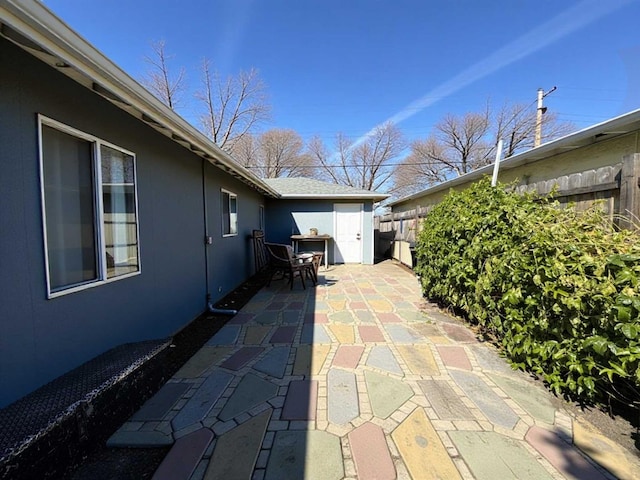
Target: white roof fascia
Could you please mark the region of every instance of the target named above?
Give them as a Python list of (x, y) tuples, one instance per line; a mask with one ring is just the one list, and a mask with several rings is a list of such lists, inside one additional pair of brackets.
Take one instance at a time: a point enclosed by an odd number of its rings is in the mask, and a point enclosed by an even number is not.
[[(6, 25), (42, 48), (53, 56), (49, 63), (78, 82), (95, 92), (95, 88), (78, 80), (77, 72), (112, 95), (101, 95), (123, 110), (132, 114), (132, 109), (141, 115), (147, 115), (149, 120), (134, 115), (138, 119), (151, 125), (181, 145), (226, 171), (235, 173), (241, 179), (267, 194), (277, 198), (279, 194), (253, 173), (233, 161), (232, 157), (159, 100), (99, 51), (69, 27), (40, 2), (32, 0), (0, 0), (0, 23)], [(17, 41), (13, 41), (37, 57), (45, 61), (46, 53), (37, 52)]]
[(363, 194), (280, 194), (280, 198), (285, 199), (359, 199), (382, 200), (387, 198), (391, 195), (385, 194), (373, 194), (369, 195)]
[[(565, 136), (542, 145), (509, 157), (500, 163), (500, 170), (510, 169), (519, 166), (539, 161), (560, 153), (570, 151), (590, 145), (594, 143), (626, 134), (640, 127), (640, 109), (638, 109)], [(385, 206), (390, 207), (446, 189), (475, 180), (492, 173), (494, 165), (493, 163), (481, 168), (390, 203)]]

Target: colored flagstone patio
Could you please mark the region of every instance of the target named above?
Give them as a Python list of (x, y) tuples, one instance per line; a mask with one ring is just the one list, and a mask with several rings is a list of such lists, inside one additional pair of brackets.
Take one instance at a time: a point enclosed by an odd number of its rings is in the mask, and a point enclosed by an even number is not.
[(492, 346), (479, 341), (468, 327), (422, 299), (418, 281), (412, 273), (389, 261), (374, 266), (346, 265), (319, 271), (319, 285), (305, 290), (298, 283), (291, 291), (284, 281), (264, 288), (203, 347), (173, 378), (109, 439), (109, 446), (172, 446), (153, 478), (178, 480), (223, 479), (431, 479), (527, 479), (606, 479), (621, 475), (640, 479), (640, 461), (631, 453), (613, 444), (582, 419), (576, 420), (551, 394), (523, 373), (512, 371)]

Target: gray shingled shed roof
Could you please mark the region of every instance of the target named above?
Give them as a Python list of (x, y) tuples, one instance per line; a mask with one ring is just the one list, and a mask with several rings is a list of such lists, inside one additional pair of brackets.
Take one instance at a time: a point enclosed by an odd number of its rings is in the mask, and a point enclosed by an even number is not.
[(264, 179), (265, 183), (282, 196), (280, 198), (289, 199), (370, 199), (374, 201), (379, 201), (389, 197), (389, 195), (380, 193), (322, 181), (301, 177), (295, 177), (291, 178), (280, 178)]

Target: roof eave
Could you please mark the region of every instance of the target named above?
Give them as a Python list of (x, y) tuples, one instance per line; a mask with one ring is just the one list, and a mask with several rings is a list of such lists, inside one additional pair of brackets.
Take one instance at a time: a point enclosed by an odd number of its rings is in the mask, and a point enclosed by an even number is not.
[(315, 194), (317, 195), (309, 194), (280, 194), (280, 199), (334, 199), (332, 200), (349, 199), (351, 200), (356, 199), (363, 199), (375, 201), (380, 201), (390, 197), (390, 195), (384, 194), (367, 195), (353, 194)]
[(266, 195), (276, 198), (280, 195), (255, 175), (235, 162), (232, 157), (155, 97), (131, 77), (64, 23), (40, 2), (19, 0), (3, 0), (0, 4), (0, 34), (33, 55), (110, 102), (171, 139), (185, 148)]

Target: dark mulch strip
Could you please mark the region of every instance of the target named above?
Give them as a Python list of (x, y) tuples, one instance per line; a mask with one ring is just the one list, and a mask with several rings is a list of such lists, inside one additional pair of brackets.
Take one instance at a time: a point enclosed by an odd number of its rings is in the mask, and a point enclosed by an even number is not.
[[(146, 479), (151, 478), (170, 448), (142, 448), (138, 449), (128, 448), (107, 448), (104, 441), (128, 418), (124, 418), (109, 432), (105, 432), (104, 438), (97, 439), (91, 450), (69, 468), (63, 478), (70, 480), (79, 480)], [(166, 379), (175, 374), (232, 316), (205, 313), (175, 335), (168, 353), (163, 361), (163, 369), (166, 373)], [(251, 278), (216, 304), (216, 308), (240, 310), (265, 284), (267, 279), (263, 274)]]

